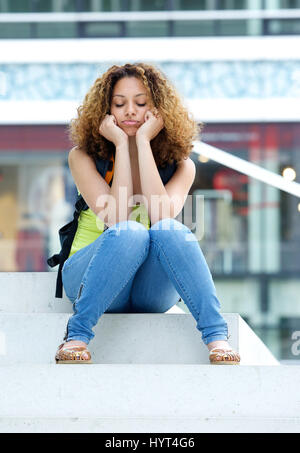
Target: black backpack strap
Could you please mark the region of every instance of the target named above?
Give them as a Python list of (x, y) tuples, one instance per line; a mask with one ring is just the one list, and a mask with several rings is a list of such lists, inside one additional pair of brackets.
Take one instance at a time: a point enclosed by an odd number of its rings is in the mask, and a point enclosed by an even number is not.
[(59, 261), (59, 265), (56, 286), (56, 290), (55, 297), (58, 298), (62, 298), (63, 296), (62, 269), (65, 261), (68, 259), (72, 244), (78, 225), (78, 218), (80, 214), (81, 213), (76, 210), (74, 213), (74, 218), (70, 226), (70, 230), (68, 236), (65, 240), (62, 247), (59, 257), (60, 257)]
[(68, 259), (72, 245), (73, 240), (77, 229), (78, 223), (78, 219), (80, 212), (76, 211), (74, 213), (74, 218), (72, 222), (70, 230), (67, 238), (64, 242), (60, 254), (59, 266), (57, 274), (56, 285), (55, 297), (63, 298), (63, 291), (62, 270), (63, 266), (66, 260)]
[(57, 272), (56, 288), (55, 297), (58, 298), (62, 298), (63, 296), (63, 289), (62, 274), (62, 270), (63, 264), (62, 262), (59, 266), (58, 273)]
[[(75, 212), (78, 213), (78, 218), (81, 211), (84, 210), (88, 209), (88, 206), (82, 196), (83, 195), (78, 195), (78, 198), (75, 204)], [(75, 214), (74, 215), (75, 217)]]
[(177, 169), (177, 161), (174, 160), (172, 164), (169, 164), (164, 167), (158, 167), (158, 170), (161, 178), (164, 185), (166, 185), (173, 175)]
[(56, 254), (51, 257), (47, 259), (47, 262), (50, 267), (55, 267), (58, 263), (59, 265), (60, 259), (60, 255), (58, 254)]
[(78, 225), (78, 219), (81, 211), (89, 208), (81, 195), (79, 195), (75, 205), (75, 210), (73, 216), (73, 220), (59, 230), (61, 246), (62, 246), (60, 253), (54, 255), (47, 260), (47, 262), (50, 267), (54, 267), (59, 264), (56, 285), (56, 289), (55, 298), (63, 298), (63, 293), (62, 270), (65, 261), (68, 259), (74, 237), (76, 233)]

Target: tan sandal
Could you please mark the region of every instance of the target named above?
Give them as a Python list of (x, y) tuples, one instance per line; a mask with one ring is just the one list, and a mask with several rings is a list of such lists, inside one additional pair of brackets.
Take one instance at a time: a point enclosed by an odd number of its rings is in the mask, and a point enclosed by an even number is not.
[(211, 364), (218, 365), (239, 365), (241, 360), (240, 357), (239, 353), (236, 352), (231, 349), (232, 350), (228, 350), (217, 348), (215, 348), (210, 351), (209, 358)]
[[(56, 364), (92, 364), (91, 355), (87, 348), (83, 346), (75, 345), (71, 346), (67, 346), (67, 342), (63, 343), (59, 346), (55, 356)], [(84, 354), (87, 354), (88, 358), (84, 358)]]

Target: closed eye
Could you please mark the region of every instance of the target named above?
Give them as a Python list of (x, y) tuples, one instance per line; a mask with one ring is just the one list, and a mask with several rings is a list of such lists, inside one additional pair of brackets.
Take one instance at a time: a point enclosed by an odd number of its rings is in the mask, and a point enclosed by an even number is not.
[[(138, 106), (142, 106), (141, 107), (146, 105), (146, 103), (144, 104), (137, 104)], [(115, 105), (115, 107), (121, 107), (124, 105)]]

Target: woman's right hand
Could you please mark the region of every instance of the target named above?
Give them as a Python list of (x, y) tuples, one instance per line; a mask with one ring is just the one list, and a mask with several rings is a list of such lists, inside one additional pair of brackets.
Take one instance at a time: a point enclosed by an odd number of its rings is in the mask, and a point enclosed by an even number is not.
[(109, 115), (107, 114), (101, 123), (99, 127), (99, 133), (103, 136), (108, 140), (112, 142), (116, 147), (123, 143), (128, 141), (128, 136), (118, 125), (117, 127), (117, 122), (114, 116), (115, 115)]

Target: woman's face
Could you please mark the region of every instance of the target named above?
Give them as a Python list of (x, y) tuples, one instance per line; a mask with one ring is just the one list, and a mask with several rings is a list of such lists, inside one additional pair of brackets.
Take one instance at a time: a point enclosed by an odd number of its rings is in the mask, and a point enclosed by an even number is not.
[(115, 84), (112, 94), (111, 109), (111, 114), (115, 116), (118, 126), (129, 136), (135, 136), (138, 129), (145, 121), (145, 115), (147, 111), (153, 108), (153, 105), (141, 80), (135, 77), (124, 77)]

